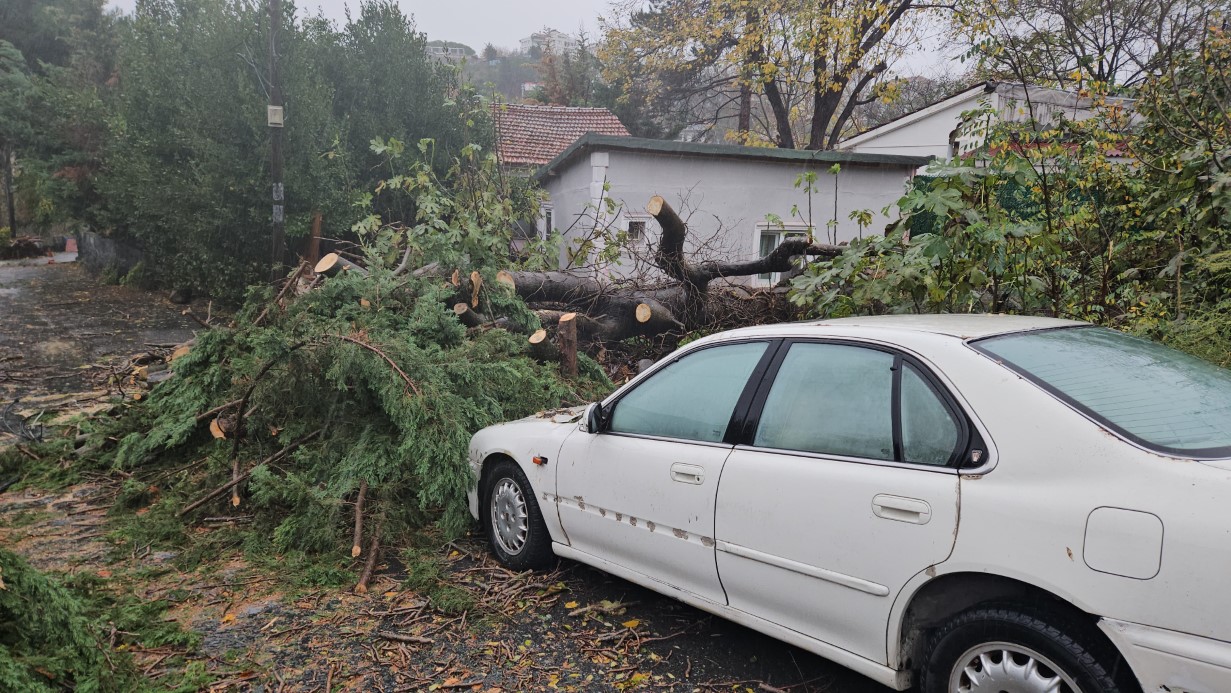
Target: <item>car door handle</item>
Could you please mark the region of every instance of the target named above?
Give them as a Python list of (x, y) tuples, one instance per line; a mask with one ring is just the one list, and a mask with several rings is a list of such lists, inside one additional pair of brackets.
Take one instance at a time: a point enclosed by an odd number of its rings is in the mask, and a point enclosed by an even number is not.
[(670, 468), (670, 473), (672, 481), (697, 485), (702, 484), (704, 479), (704, 468), (699, 466), (680, 463), (675, 463)]
[(917, 524), (927, 524), (931, 518), (931, 509), (929, 504), (923, 500), (884, 494), (879, 494), (872, 499), (872, 508), (875, 515), (880, 518)]

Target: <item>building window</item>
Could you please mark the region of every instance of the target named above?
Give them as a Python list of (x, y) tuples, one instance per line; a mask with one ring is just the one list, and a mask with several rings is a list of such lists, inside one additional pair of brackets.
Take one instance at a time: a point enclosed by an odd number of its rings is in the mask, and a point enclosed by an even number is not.
[(549, 205), (543, 205), (542, 210), (543, 214), (542, 227), (540, 231), (540, 239), (545, 241), (549, 238), (554, 229), (554, 208)]
[(625, 240), (628, 245), (633, 246), (639, 245), (643, 243), (649, 230), (649, 223), (650, 217), (636, 214), (630, 214), (626, 212), (623, 214), (624, 220), (624, 226)]
[[(807, 238), (809, 234), (809, 226), (802, 224), (761, 223), (757, 225), (758, 257), (763, 257), (771, 253), (785, 240)], [(773, 285), (782, 280), (784, 273), (778, 272), (764, 273), (758, 275), (759, 284)], [(806, 265), (806, 258), (800, 258), (800, 266)]]

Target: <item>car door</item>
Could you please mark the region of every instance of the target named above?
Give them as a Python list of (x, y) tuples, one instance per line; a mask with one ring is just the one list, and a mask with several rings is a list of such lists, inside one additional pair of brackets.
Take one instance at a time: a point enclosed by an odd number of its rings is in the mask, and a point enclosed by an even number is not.
[(886, 349), (851, 343), (795, 341), (783, 345), (752, 403), (743, 443), (735, 448), (725, 464), (716, 502), (716, 564), (731, 606), (878, 662), (887, 662), (886, 628), (894, 598), (910, 578), (949, 557), (958, 521), (958, 479), (955, 463), (965, 452), (971, 430), (921, 364)]
[(560, 519), (571, 547), (718, 603), (726, 603), (714, 561), (714, 501), (722, 466), (732, 448), (727, 432), (738, 404), (750, 401), (759, 375), (769, 363), (770, 340), (718, 344), (689, 351), (660, 367), (615, 400), (604, 403), (604, 423), (596, 433), (574, 432), (561, 447), (557, 469), (557, 503)]

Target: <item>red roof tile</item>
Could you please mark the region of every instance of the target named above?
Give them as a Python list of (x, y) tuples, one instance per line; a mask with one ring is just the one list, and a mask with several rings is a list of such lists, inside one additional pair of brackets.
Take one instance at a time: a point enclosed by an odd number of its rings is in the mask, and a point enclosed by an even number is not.
[(542, 165), (547, 163), (586, 133), (592, 132), (612, 136), (630, 136), (628, 132), (615, 115), (605, 108), (514, 104), (500, 103), (491, 105), (497, 140), (497, 154), (502, 164), (509, 165)]

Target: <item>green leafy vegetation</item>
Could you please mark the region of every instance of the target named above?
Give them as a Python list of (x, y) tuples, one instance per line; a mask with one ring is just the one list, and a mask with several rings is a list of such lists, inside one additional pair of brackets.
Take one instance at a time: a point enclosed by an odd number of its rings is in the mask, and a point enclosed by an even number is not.
[[(1094, 95), (1094, 117), (1083, 120), (1056, 119), (1045, 122), (998, 123), (980, 149), (955, 161), (930, 167), (899, 203), (903, 218), (888, 235), (858, 239), (834, 262), (814, 264), (792, 282), (791, 299), (813, 315), (828, 316), (910, 312), (1005, 312), (1079, 319), (1144, 333), (1225, 365), (1231, 327), (1226, 298), (1230, 275), (1227, 179), (1221, 168), (1227, 145), (1226, 94), (1213, 87), (1231, 68), (1231, 41), (1221, 30), (1211, 29), (1203, 48), (1179, 59), (1173, 71), (1146, 81), (1134, 110), (1115, 99)], [(968, 128), (977, 129), (994, 113), (970, 113)], [(1175, 99), (1187, 100), (1184, 108), (1174, 108)]]
[[(174, 623), (161, 618), (167, 603), (160, 601), (146, 601), (114, 593), (105, 581), (82, 574), (59, 578), (37, 571), (13, 552), (0, 548), (0, 689), (7, 691), (51, 691), (66, 690), (113, 692), (143, 690), (147, 685), (125, 648), (132, 645), (152, 648), (167, 645), (194, 647), (196, 636), (184, 632)], [(200, 667), (187, 666), (180, 680), (169, 685), (172, 690), (195, 690), (210, 680)]]

